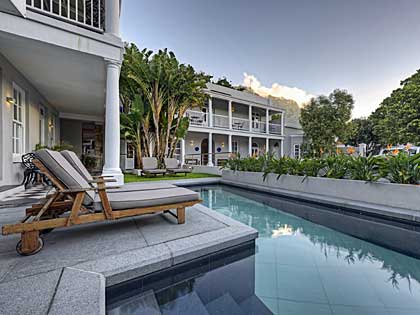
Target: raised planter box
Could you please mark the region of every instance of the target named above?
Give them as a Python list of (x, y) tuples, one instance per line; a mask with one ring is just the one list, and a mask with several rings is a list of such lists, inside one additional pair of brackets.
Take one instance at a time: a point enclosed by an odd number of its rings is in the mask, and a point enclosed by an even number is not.
[(269, 174), (264, 182), (263, 173), (253, 172), (247, 172), (224, 170), (222, 178), (223, 182), (240, 185), (261, 190), (269, 191), (288, 192), (296, 197), (300, 195), (308, 199), (316, 199), (327, 202), (334, 201), (350, 206), (363, 206), (381, 211), (391, 211), (401, 214), (402, 218), (410, 220), (415, 219), (408, 217), (420, 216), (420, 186), (385, 183), (376, 183), (352, 180), (310, 177), (283, 175), (277, 180), (278, 174)]

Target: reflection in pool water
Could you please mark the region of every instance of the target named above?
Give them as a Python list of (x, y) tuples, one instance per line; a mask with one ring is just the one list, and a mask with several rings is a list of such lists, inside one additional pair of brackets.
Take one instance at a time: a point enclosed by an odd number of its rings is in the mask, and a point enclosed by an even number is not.
[[(420, 314), (420, 260), (401, 254), (330, 229), (268, 206), (270, 197), (266, 195), (225, 186), (199, 187), (205, 205), (227, 216), (253, 227), (259, 231), (255, 261), (256, 295), (276, 314)], [(275, 205), (280, 210), (285, 207), (296, 206), (296, 202), (283, 200)]]
[(365, 229), (370, 233), (371, 222), (337, 214), (327, 213), (320, 208), (245, 190), (224, 186), (207, 186), (194, 189), (200, 192), (204, 205), (227, 216), (253, 227), (259, 231), (256, 247), (241, 249), (232, 254), (220, 254), (208, 257), (190, 266), (181, 267), (110, 289), (107, 293), (108, 314), (195, 314), (246, 314), (261, 315), (266, 314), (327, 315), (369, 314), (420, 315), (420, 260), (390, 250), (295, 216), (289, 213), (304, 213), (311, 220), (348, 231)]

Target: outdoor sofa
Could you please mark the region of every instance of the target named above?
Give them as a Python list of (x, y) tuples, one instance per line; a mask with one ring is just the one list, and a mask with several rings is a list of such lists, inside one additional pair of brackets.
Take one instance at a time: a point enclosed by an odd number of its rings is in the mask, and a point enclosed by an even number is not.
[(161, 174), (161, 175), (165, 175), (167, 171), (166, 169), (159, 169), (158, 166), (158, 161), (156, 157), (143, 157), (142, 160), (143, 167), (142, 170), (142, 174), (148, 176), (153, 175), (155, 176)]
[[(175, 188), (107, 193), (106, 183), (114, 180), (98, 178), (88, 183), (59, 152), (43, 149), (35, 152), (36, 159), (32, 161), (51, 181), (55, 187), (55, 192), (47, 196), (46, 200), (27, 209), (25, 218), (21, 222), (14, 224), (7, 224), (2, 227), (2, 235), (21, 233), (21, 238), (16, 247), (17, 252), (22, 255), (31, 255), (40, 251), (44, 244), (39, 232), (48, 232), (55, 228), (66, 227), (88, 223), (162, 212), (170, 214), (177, 218), (178, 224), (183, 224), (185, 220), (185, 207), (192, 206), (201, 202), (198, 193), (185, 188)], [(176, 214), (171, 212), (172, 209), (176, 209)], [(97, 187), (91, 187), (92, 182)]]
[(175, 174), (184, 173), (184, 175), (191, 173), (191, 169), (182, 167), (180, 167), (177, 159), (173, 158), (164, 158), (166, 169), (170, 174)]

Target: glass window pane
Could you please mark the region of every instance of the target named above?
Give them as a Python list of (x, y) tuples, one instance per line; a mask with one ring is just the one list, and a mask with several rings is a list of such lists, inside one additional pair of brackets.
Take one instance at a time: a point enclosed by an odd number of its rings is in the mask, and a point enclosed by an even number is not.
[(17, 104), (13, 105), (13, 119), (16, 120), (18, 119), (18, 113), (17, 115), (18, 110), (17, 109), (17, 105), (15, 105)]

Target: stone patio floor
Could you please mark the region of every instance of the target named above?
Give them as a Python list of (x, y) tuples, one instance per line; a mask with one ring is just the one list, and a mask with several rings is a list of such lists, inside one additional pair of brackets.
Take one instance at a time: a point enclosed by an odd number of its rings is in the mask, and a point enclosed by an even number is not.
[[(186, 224), (178, 225), (173, 217), (167, 214), (147, 215), (115, 221), (96, 223), (58, 229), (44, 236), (44, 249), (36, 255), (25, 257), (19, 256), (14, 249), (21, 235), (0, 236), (0, 314), (105, 314), (105, 287), (119, 283), (224, 249), (254, 240), (258, 233), (253, 229), (201, 205), (197, 205), (186, 210)], [(0, 208), (0, 225), (17, 222), (23, 218), (25, 206), (13, 208)]]

